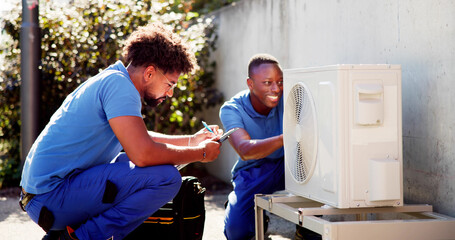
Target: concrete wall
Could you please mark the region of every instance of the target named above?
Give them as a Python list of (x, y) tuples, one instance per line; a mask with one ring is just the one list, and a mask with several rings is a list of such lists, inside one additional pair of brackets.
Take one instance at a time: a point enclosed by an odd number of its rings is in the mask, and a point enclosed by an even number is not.
[[(284, 68), (306, 67), (348, 63), (359, 64), (374, 64), (385, 63), (402, 65), (403, 148), (404, 158), (404, 191), (405, 203), (426, 203), (434, 205), (434, 211), (455, 216), (455, 104), (455, 0), (385, 0), (381, 1), (373, 0), (324, 0), (320, 1), (300, 0), (243, 0), (218, 12), (217, 17), (219, 37), (217, 51), (214, 56), (218, 64), (217, 75), (217, 86), (224, 94), (227, 99), (246, 87), (247, 65), (249, 59), (254, 53), (267, 52), (277, 57)], [(226, 143), (217, 162), (206, 165), (209, 171), (227, 181), (231, 178), (229, 172), (236, 158), (236, 153)], [(208, 118), (212, 122), (219, 123), (218, 108), (209, 110)]]

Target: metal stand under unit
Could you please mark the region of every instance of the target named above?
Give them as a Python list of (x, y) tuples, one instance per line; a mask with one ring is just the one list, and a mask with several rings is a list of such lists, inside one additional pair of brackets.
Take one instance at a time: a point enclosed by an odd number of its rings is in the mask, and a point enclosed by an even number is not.
[(267, 195), (257, 194), (255, 198), (256, 224), (256, 240), (264, 240), (263, 210), (265, 210), (287, 220), (311, 230), (321, 235), (323, 240), (360, 240), (367, 239), (371, 240), (394, 239), (423, 239), (427, 240), (434, 239), (455, 239), (455, 218), (432, 212), (433, 209), (431, 205), (422, 204), (412, 205), (406, 205), (399, 207), (352, 208), (348, 209), (337, 209), (299, 196), (278, 194)]

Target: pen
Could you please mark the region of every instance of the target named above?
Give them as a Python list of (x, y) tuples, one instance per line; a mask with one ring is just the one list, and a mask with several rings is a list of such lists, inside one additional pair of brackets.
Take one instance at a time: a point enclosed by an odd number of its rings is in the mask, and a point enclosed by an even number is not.
[(214, 133), (208, 126), (205, 121), (202, 121), (202, 123), (206, 129), (210, 131), (212, 133)]

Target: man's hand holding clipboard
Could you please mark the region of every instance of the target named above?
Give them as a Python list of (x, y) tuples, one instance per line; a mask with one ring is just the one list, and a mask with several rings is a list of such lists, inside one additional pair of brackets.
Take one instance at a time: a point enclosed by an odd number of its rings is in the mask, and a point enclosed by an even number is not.
[(233, 128), (231, 129), (222, 135), (220, 139), (218, 140), (217, 141), (221, 143), (227, 139), (228, 139), (230, 135), (234, 132), (240, 128)]

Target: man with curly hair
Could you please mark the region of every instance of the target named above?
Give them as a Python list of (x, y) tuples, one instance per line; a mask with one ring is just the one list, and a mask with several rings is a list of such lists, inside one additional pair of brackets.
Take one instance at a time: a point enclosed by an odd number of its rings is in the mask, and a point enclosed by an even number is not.
[(220, 137), (221, 130), (216, 125), (210, 126), (216, 134), (203, 129), (193, 135), (171, 136), (147, 130), (141, 115), (141, 99), (154, 107), (173, 95), (173, 90), (181, 74), (190, 72), (197, 67), (194, 56), (180, 37), (158, 22), (140, 28), (130, 35), (122, 52), (126, 65), (119, 61), (83, 83), (67, 97), (61, 106), (54, 114), (33, 145), (26, 159), (21, 178), (22, 191), (20, 204), (29, 216), (47, 232), (43, 239), (121, 239), (138, 226), (148, 217), (176, 195), (180, 187), (181, 177), (174, 165), (195, 162), (210, 162), (218, 157), (220, 145), (216, 140)]

